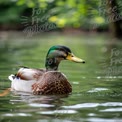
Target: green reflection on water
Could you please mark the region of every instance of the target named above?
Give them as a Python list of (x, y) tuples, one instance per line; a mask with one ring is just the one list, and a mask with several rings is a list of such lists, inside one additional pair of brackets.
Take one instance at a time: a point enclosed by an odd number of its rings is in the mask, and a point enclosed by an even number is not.
[[(7, 37), (2, 39), (0, 42), (0, 86), (2, 91), (10, 86), (10, 82), (7, 77), (11, 74), (16, 72), (19, 68), (19, 65), (31, 67), (36, 68), (44, 68), (44, 64), (46, 54), (49, 48), (53, 45), (65, 45), (71, 48), (72, 52), (77, 56), (85, 60), (86, 60), (86, 64), (79, 64), (68, 61), (62, 61), (59, 68), (61, 72), (65, 74), (71, 83), (73, 87), (73, 93), (68, 96), (34, 96), (29, 94), (17, 93), (11, 93), (4, 97), (0, 97), (0, 114), (1, 116), (0, 121), (7, 121), (11, 122), (15, 121), (19, 122), (20, 121), (57, 121), (55, 122), (62, 121), (91, 121), (95, 118), (102, 121), (109, 120), (120, 120), (121, 118), (122, 105), (121, 101), (122, 95), (121, 91), (122, 87), (122, 72), (117, 72), (119, 73), (108, 71), (108, 67), (110, 66), (111, 57), (111, 51), (107, 53), (107, 47), (104, 42), (105, 38), (103, 35), (72, 35), (57, 33), (47, 34), (43, 34), (30, 38), (28, 38), (23, 35), (19, 33), (8, 33)], [(121, 42), (116, 48), (121, 52), (122, 47)], [(117, 57), (116, 54), (113, 58), (119, 59), (122, 55), (120, 53)], [(121, 62), (116, 64), (116, 69), (122, 65)], [(109, 103), (105, 106), (102, 104)]]

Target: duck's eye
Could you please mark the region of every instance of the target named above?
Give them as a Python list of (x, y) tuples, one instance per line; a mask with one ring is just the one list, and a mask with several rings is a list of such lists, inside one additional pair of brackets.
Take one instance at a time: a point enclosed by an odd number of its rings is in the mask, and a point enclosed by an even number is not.
[(72, 54), (71, 57), (74, 57)]
[(70, 54), (70, 57), (74, 57), (74, 55), (72, 54)]

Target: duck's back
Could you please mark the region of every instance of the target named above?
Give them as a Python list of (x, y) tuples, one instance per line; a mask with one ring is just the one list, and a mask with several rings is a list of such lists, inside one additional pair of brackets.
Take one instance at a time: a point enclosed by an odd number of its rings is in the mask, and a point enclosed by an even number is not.
[(16, 75), (16, 77), (17, 77), (24, 80), (36, 80), (37, 81), (46, 71), (43, 69), (39, 69), (25, 68), (20, 68)]

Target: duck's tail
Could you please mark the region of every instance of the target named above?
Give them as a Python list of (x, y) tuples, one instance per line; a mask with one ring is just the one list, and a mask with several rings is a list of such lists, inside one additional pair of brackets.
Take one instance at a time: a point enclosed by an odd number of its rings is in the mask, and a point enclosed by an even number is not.
[(13, 81), (16, 77), (17, 76), (12, 74), (7, 78), (11, 81)]

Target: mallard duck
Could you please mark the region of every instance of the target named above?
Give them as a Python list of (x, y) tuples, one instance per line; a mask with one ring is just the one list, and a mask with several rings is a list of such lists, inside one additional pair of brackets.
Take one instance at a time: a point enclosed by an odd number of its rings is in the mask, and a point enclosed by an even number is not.
[(61, 61), (64, 60), (69, 60), (75, 62), (81, 63), (85, 63), (85, 61), (75, 56), (68, 47), (59, 45), (55, 46), (52, 46), (49, 50), (46, 57), (45, 66), (47, 68), (43, 69), (34, 69), (26, 67), (21, 67), (15, 75), (10, 75), (9, 78), (12, 82), (11, 83), (11, 89), (16, 91), (29, 92), (37, 95), (42, 94), (67, 94), (71, 92), (72, 92), (72, 87), (70, 83), (68, 81), (65, 75), (59, 71), (58, 72), (58, 67)]

